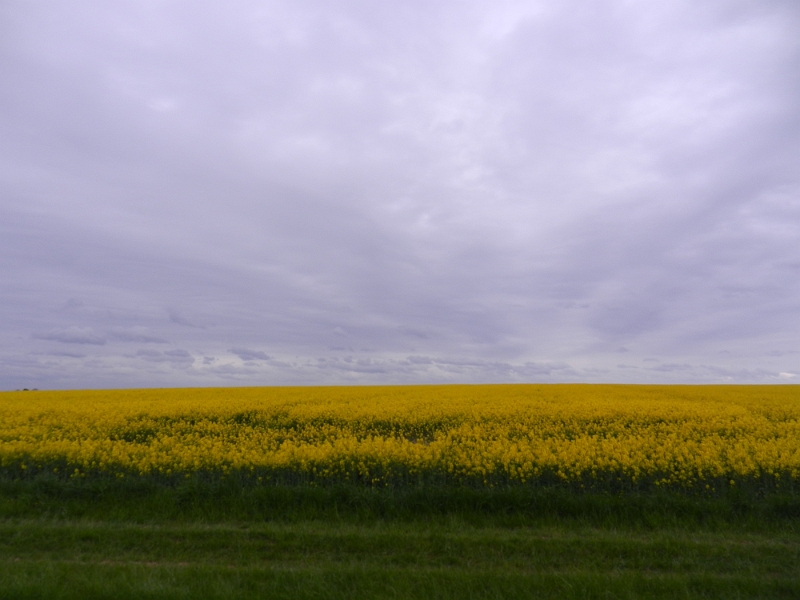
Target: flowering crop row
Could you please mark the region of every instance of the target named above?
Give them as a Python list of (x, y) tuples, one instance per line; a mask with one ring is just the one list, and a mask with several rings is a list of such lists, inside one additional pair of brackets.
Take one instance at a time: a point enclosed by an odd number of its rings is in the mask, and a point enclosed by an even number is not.
[(0, 470), (15, 477), (45, 471), (67, 477), (153, 475), (171, 478), (211, 475), (248, 477), (254, 480), (318, 483), (345, 481), (373, 485), (432, 482), (496, 485), (552, 482), (596, 486), (643, 485), (690, 487), (763, 481), (792, 489), (800, 487), (800, 388), (793, 386), (450, 385), (443, 386), (198, 389), (0, 393)]

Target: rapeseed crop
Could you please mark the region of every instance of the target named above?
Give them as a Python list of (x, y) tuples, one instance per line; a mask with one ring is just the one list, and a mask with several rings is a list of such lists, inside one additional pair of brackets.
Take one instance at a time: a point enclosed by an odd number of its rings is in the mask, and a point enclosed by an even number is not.
[(0, 393), (0, 468), (6, 476), (22, 478), (44, 473), (63, 478), (110, 477), (154, 477), (172, 481), (196, 478), (238, 478), (255, 483), (322, 484), (344, 482), (370, 486), (449, 484), (485, 486), (556, 485), (605, 490), (643, 489), (656, 487), (715, 490), (747, 486), (765, 490), (800, 490), (800, 388), (793, 386), (460, 385), (445, 386), (242, 388)]

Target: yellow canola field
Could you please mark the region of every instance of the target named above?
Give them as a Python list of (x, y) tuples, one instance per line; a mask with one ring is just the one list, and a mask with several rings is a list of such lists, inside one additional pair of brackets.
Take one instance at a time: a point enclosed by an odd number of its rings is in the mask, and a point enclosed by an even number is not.
[(772, 486), (796, 488), (800, 479), (800, 386), (466, 385), (441, 386), (220, 388), (0, 393), (0, 470), (15, 477), (44, 471), (67, 477), (151, 475), (175, 478), (211, 475), (300, 483), (348, 481), (370, 485), (427, 482), (497, 485), (544, 482), (570, 482), (576, 485), (667, 485), (672, 486), (735, 485), (750, 481), (769, 481)]

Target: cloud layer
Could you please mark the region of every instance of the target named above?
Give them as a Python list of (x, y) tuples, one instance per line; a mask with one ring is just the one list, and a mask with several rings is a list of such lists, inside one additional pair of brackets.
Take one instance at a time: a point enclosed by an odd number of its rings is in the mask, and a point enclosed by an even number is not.
[(800, 373), (800, 45), (800, 7), (793, 1), (643, 2), (247, 2), (36, 2), (10, 0), (0, 10), (0, 278), (0, 388), (186, 385), (520, 381), (793, 382)]

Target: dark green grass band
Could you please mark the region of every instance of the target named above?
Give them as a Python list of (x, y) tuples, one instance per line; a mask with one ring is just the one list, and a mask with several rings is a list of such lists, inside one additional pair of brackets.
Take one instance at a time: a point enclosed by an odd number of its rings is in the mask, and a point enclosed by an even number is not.
[(189, 566), (93, 565), (78, 569), (69, 564), (37, 565), (15, 565), (0, 574), (0, 598), (19, 600), (37, 599), (77, 600), (98, 599), (119, 600), (264, 598), (300, 600), (405, 599), (435, 600), (504, 599), (640, 599), (645, 598), (676, 599), (699, 598), (725, 600), (747, 598), (795, 600), (800, 590), (796, 581), (707, 575), (665, 575), (628, 572), (620, 573), (548, 573), (530, 574), (441, 570), (369, 568), (329, 568), (297, 571), (266, 568), (231, 569), (223, 567)]
[(637, 599), (648, 598), (671, 599), (703, 598), (725, 600), (747, 598), (796, 600), (800, 591), (797, 581), (731, 576), (638, 573), (634, 572), (590, 573), (581, 572), (520, 574), (514, 573), (462, 571), (439, 569), (434, 570), (349, 567), (300, 570), (261, 568), (232, 569), (224, 567), (194, 566), (90, 565), (78, 569), (72, 564), (52, 564), (45, 567), (35, 564), (17, 564), (0, 572), (0, 598), (17, 599), (79, 600), (96, 599), (120, 600), (261, 598), (298, 600), (407, 599), (433, 600), (464, 599)]
[(703, 494), (660, 490), (610, 493), (541, 486), (490, 488), (463, 486), (408, 486), (393, 488), (371, 488), (349, 484), (322, 486), (243, 485), (233, 480), (187, 481), (167, 485), (155, 478), (119, 479), (106, 478), (65, 480), (43, 476), (20, 480), (0, 477), (0, 516), (28, 517), (53, 516), (130, 520), (191, 520), (222, 521), (234, 519), (249, 521), (283, 519), (406, 520), (440, 518), (455, 516), (468, 520), (510, 524), (539, 523), (549, 520), (575, 519), (602, 524), (638, 524), (655, 527), (670, 523), (784, 523), (800, 519), (800, 493), (776, 492), (764, 494), (760, 490), (728, 489), (723, 493)]
[(277, 486), (317, 486), (350, 485), (370, 488), (469, 487), (480, 488), (537, 487), (561, 488), (576, 492), (599, 492), (618, 493), (671, 491), (699, 495), (724, 495), (736, 490), (758, 495), (771, 494), (800, 494), (800, 478), (796, 472), (774, 472), (760, 471), (746, 477), (730, 473), (712, 474), (700, 471), (684, 473), (685, 479), (673, 481), (675, 473), (639, 473), (635, 475), (625, 471), (599, 471), (568, 477), (554, 469), (544, 469), (535, 477), (524, 482), (514, 478), (501, 466), (482, 475), (455, 474), (436, 469), (410, 472), (406, 465), (395, 465), (390, 468), (379, 465), (363, 466), (355, 459), (341, 460), (341, 471), (325, 475), (322, 467), (308, 471), (298, 468), (271, 469), (257, 468), (237, 470), (204, 470), (189, 472), (156, 471), (144, 474), (122, 470), (115, 471), (101, 465), (77, 466), (64, 460), (40, 463), (28, 458), (19, 458), (0, 467), (0, 478), (15, 480), (46, 478), (62, 480), (127, 479), (156, 481), (165, 486), (181, 486), (187, 482), (208, 483), (230, 482), (243, 487), (268, 485)]

